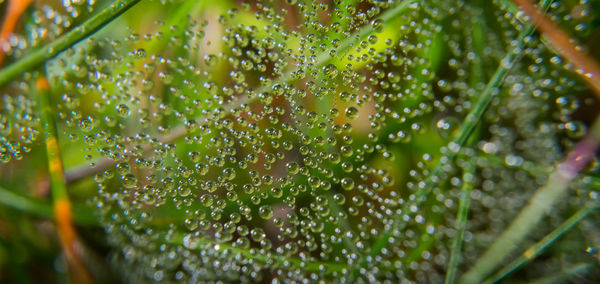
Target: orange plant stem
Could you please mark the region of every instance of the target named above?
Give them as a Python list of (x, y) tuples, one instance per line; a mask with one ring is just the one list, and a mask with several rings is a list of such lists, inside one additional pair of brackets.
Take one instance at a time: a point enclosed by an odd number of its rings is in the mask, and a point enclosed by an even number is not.
[(0, 33), (0, 65), (1, 67), (5, 56), (5, 53), (2, 47), (8, 41), (10, 36), (14, 31), (16, 27), (18, 20), (23, 13), (32, 1), (33, 0), (10, 0), (8, 4), (8, 8), (6, 11), (6, 15)]
[(76, 232), (73, 223), (71, 204), (68, 197), (65, 180), (64, 169), (60, 152), (60, 147), (57, 138), (55, 122), (51, 113), (50, 101), (49, 97), (50, 93), (50, 86), (48, 80), (44, 77), (37, 81), (37, 90), (39, 97), (42, 110), (42, 114), (46, 143), (46, 148), (51, 186), (54, 206), (54, 215), (60, 240), (75, 283), (93, 283), (92, 278), (80, 257), (80, 252), (76, 249), (80, 248)]

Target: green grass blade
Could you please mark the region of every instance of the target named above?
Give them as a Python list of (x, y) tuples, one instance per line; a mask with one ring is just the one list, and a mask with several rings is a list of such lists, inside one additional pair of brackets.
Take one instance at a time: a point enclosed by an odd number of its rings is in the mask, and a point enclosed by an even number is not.
[(34, 69), (40, 66), (46, 61), (54, 57), (66, 49), (92, 34), (139, 2), (141, 0), (116, 0), (110, 5), (75, 28), (74, 28), (47, 45), (38, 49), (27, 55), (10, 65), (0, 70), (0, 86), (4, 85), (19, 76), (23, 73)]
[(463, 176), (463, 180), (464, 184), (460, 193), (460, 199), (455, 230), (457, 232), (452, 245), (450, 259), (448, 264), (448, 268), (445, 279), (445, 284), (455, 283), (460, 258), (465, 228), (466, 230), (467, 221), (470, 208), (471, 196), (471, 191), (473, 187), (476, 167), (473, 164), (469, 163)]
[(571, 229), (582, 220), (588, 216), (592, 212), (597, 208), (598, 204), (596, 201), (595, 203), (584, 207), (564, 222), (558, 227), (538, 242), (529, 248), (520, 256), (484, 282), (485, 283), (496, 283), (513, 273), (528, 263), (541, 254), (544, 250), (546, 248)]
[(0, 204), (20, 211), (35, 215), (41, 217), (50, 219), (53, 218), (52, 206), (48, 203), (20, 195), (12, 191), (2, 187), (0, 187)]
[[(0, 205), (11, 208), (29, 214), (46, 219), (53, 219), (53, 205), (50, 203), (21, 195), (14, 192), (6, 188), (0, 187)], [(99, 225), (97, 213), (87, 206), (79, 204), (73, 204), (73, 211), (77, 213), (73, 217), (76, 224), (90, 226), (97, 226)]]
[(52, 109), (50, 101), (50, 87), (46, 78), (40, 78), (37, 83), (37, 88), (41, 111), (41, 121), (43, 125), (44, 136), (46, 144), (46, 152), (47, 154), (51, 189), (54, 202), (68, 199), (67, 191), (65, 181), (63, 165), (57, 134), (56, 124), (52, 113)]

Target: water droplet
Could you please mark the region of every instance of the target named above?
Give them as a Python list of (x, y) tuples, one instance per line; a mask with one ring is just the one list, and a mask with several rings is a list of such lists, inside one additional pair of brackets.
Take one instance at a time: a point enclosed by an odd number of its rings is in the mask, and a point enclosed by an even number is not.
[(348, 117), (350, 119), (355, 119), (358, 115), (358, 111), (355, 107), (351, 106), (351, 107), (346, 108), (345, 113), (347, 118)]
[(128, 189), (135, 188), (137, 185), (137, 180), (135, 176), (131, 174), (126, 174), (123, 178), (123, 186), (126, 188), (130, 188)]
[(328, 64), (323, 67), (323, 71), (324, 75), (330, 78), (330, 79), (334, 79), (338, 75), (338, 71), (337, 67), (333, 64)]
[(268, 219), (272, 218), (273, 214), (273, 211), (271, 207), (272, 206), (266, 205), (259, 207), (259, 216), (264, 219)]
[(116, 110), (118, 114), (122, 117), (126, 117), (130, 115), (130, 110), (128, 106), (124, 104), (120, 104), (116, 106)]
[(287, 164), (287, 170), (290, 175), (294, 175), (298, 173), (300, 168), (298, 164), (295, 162), (290, 162), (288, 163)]
[(344, 190), (352, 190), (354, 187), (354, 182), (351, 178), (345, 177), (340, 182), (341, 185)]

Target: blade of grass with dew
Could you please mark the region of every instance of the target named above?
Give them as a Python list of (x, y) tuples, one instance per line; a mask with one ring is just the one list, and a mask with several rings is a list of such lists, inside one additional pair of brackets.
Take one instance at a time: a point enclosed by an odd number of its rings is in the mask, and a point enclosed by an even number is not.
[[(526, 44), (526, 39), (532, 35), (535, 29), (532, 25), (527, 25), (520, 33), (515, 45), (501, 61), (494, 74), (482, 92), (480, 98), (467, 116), (464, 122), (460, 127), (458, 136), (449, 144), (449, 153), (439, 161), (425, 181), (423, 186), (414, 194), (415, 198), (414, 202), (408, 202), (403, 207), (402, 212), (411, 212), (407, 208), (415, 203), (419, 205), (428, 194), (440, 181), (440, 175), (442, 174), (444, 163), (451, 162), (455, 160), (458, 153), (476, 127), (479, 123), (493, 98), (497, 96), (498, 90), (507, 74), (515, 63), (519, 60), (522, 50)], [(391, 225), (387, 226), (379, 239), (377, 239), (371, 248), (370, 256), (372, 257), (379, 254), (383, 248), (387, 245), (394, 230), (402, 230), (403, 227), (400, 213)], [(366, 259), (363, 259), (358, 267), (353, 268), (353, 274), (357, 276), (359, 269), (367, 264)], [(547, 0), (542, 0), (539, 5), (545, 10), (550, 6), (551, 1)]]
[(43, 47), (39, 48), (8, 66), (0, 70), (0, 86), (4, 85), (16, 78), (25, 72), (30, 71), (40, 66), (46, 61), (54, 57), (66, 49), (71, 47), (78, 42), (92, 34), (136, 4), (142, 0), (117, 0), (107, 7), (78, 26), (69, 31), (52, 42)]
[[(331, 194), (327, 194), (328, 204), (329, 209), (331, 210), (334, 216), (338, 216), (337, 220), (339, 221), (337, 223), (340, 228), (344, 228), (345, 232), (350, 232), (354, 233), (347, 219), (339, 217), (343, 209), (335, 202)], [(361, 256), (361, 253), (358, 249), (356, 245), (348, 236), (344, 235), (342, 238), (345, 246), (348, 250), (354, 253), (359, 256)]]
[[(99, 158), (92, 161), (96, 166), (91, 168), (88, 162), (66, 170), (67, 183), (72, 183), (91, 176), (114, 166), (115, 162), (107, 158)], [(342, 42), (339, 48), (336, 49), (336, 54), (341, 54), (346, 51), (350, 50), (352, 46), (375, 31), (375, 27), (368, 25), (360, 29), (354, 34)], [(388, 10), (382, 13), (379, 17), (384, 23), (388, 23), (412, 7), (418, 1), (412, 0), (405, 0)], [(167, 135), (159, 137), (159, 141), (163, 143), (170, 143), (186, 135), (188, 131), (186, 126), (181, 125), (176, 127)], [(236, 100), (223, 106), (224, 110), (228, 112), (235, 108), (252, 101), (257, 98), (250, 98), (246, 96), (242, 96)], [(272, 81), (273, 85), (294, 82), (293, 71), (289, 71)], [(327, 52), (321, 52), (317, 57), (315, 66), (321, 67), (333, 60), (332, 56)], [(149, 154), (152, 147), (149, 145), (144, 145), (144, 151)], [(268, 87), (264, 87), (256, 91), (258, 93), (268, 91)], [(204, 117), (200, 116), (195, 119), (200, 120)]]
[(573, 149), (550, 176), (546, 184), (538, 189), (531, 198), (529, 202), (507, 228), (494, 242), (480, 258), (476, 261), (474, 266), (461, 278), (461, 283), (479, 283), (501, 263), (508, 254), (519, 244), (523, 241), (530, 232), (536, 228), (536, 226), (545, 214), (566, 192), (571, 182), (593, 157), (593, 153), (597, 150), (600, 142), (600, 118), (597, 118), (588, 136), (576, 144)]
[(54, 209), (54, 215), (58, 232), (64, 252), (76, 278), (84, 283), (93, 283), (92, 279), (76, 250), (76, 245), (78, 241), (78, 237), (73, 225), (73, 221), (71, 204), (68, 197), (60, 148), (57, 136), (56, 124), (52, 115), (50, 100), (51, 91), (49, 82), (44, 76), (37, 81), (36, 87), (42, 114), (42, 120), (46, 145), (46, 151), (48, 162), (48, 166)]
[(456, 234), (451, 249), (450, 259), (448, 264), (448, 268), (445, 279), (445, 284), (455, 283), (457, 273), (459, 264), (464, 234), (466, 227), (470, 208), (471, 196), (471, 192), (473, 188), (476, 168), (474, 164), (470, 163), (467, 163), (467, 167), (464, 171), (463, 180), (464, 184), (460, 193), (460, 199), (455, 228)]
[(473, 2), (471, 10), (472, 24), (470, 28), (471, 29), (472, 41), (471, 43), (474, 51), (475, 56), (472, 62), (470, 75), (471, 73), (470, 84), (472, 89), (477, 90), (479, 85), (484, 82), (486, 73), (483, 64), (483, 51), (485, 47), (485, 25), (480, 23), (485, 23), (485, 18), (483, 14), (483, 5), (481, 0), (477, 0)]
[[(534, 163), (530, 161), (524, 161), (521, 165), (507, 166), (504, 158), (488, 154), (482, 154), (480, 153), (478, 157), (480, 160), (479, 164), (482, 166), (499, 169), (502, 168), (507, 168), (525, 172), (526, 173), (533, 177), (539, 177), (548, 175), (552, 173), (554, 166), (545, 166)], [(581, 174), (581, 177), (588, 180), (587, 183), (589, 183), (589, 187), (596, 190), (600, 189), (600, 177), (589, 174)]]
[(598, 202), (593, 202), (587, 205), (569, 218), (558, 227), (535, 244), (529, 248), (520, 256), (490, 278), (484, 281), (484, 283), (497, 283), (511, 274), (515, 272), (541, 254), (544, 250), (546, 248), (570, 230), (577, 224), (586, 217), (598, 207)]

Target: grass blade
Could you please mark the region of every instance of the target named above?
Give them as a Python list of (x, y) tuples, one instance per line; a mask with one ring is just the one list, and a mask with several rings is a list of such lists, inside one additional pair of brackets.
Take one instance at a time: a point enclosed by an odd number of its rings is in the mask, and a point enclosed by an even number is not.
[(12, 191), (2, 187), (0, 187), (0, 204), (24, 212), (38, 216), (50, 219), (53, 217), (53, 213), (51, 204), (20, 195)]
[(71, 204), (68, 197), (60, 148), (57, 137), (57, 131), (55, 122), (51, 112), (50, 95), (50, 84), (44, 76), (37, 81), (37, 90), (42, 112), (42, 121), (44, 130), (50, 180), (54, 209), (54, 215), (60, 240), (67, 259), (72, 269), (73, 275), (78, 282), (83, 283), (92, 283), (93, 281), (87, 269), (80, 258), (77, 247), (78, 243), (78, 239), (77, 234), (73, 225), (73, 221)]
[(242, 255), (244, 257), (263, 264), (274, 263), (279, 266), (286, 267), (292, 267), (301, 268), (306, 271), (313, 272), (324, 272), (328, 273), (341, 272), (346, 268), (346, 265), (342, 263), (330, 262), (307, 262), (295, 257), (288, 257), (274, 254), (266, 255), (258, 253), (254, 248), (246, 249), (233, 246), (229, 244), (216, 242), (216, 241), (198, 237), (194, 237), (190, 234), (184, 236), (180, 234), (176, 234), (164, 236), (168, 244), (169, 243), (183, 246), (190, 249), (201, 250), (207, 252), (215, 252), (228, 250), (236, 254)]
[(460, 194), (460, 200), (456, 222), (456, 235), (451, 249), (451, 253), (445, 280), (445, 284), (455, 283), (460, 257), (463, 239), (470, 208), (471, 194), (471, 190), (473, 189), (473, 185), (476, 167), (469, 162), (468, 165), (463, 176), (463, 180), (464, 184)]
[(117, 0), (107, 7), (81, 24), (81, 25), (69, 31), (54, 41), (43, 47), (39, 48), (10, 65), (0, 70), (0, 86), (2, 86), (19, 76), (23, 73), (34, 69), (40, 66), (46, 61), (56, 56), (56, 55), (97, 31), (105, 25), (120, 15), (139, 2), (141, 0)]

